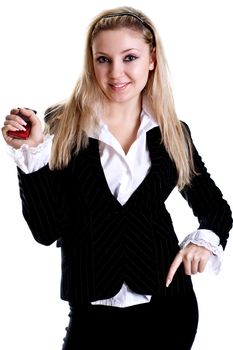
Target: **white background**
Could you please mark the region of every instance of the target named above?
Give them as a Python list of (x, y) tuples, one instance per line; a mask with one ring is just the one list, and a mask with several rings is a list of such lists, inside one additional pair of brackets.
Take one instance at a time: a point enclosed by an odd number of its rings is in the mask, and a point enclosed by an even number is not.
[[(190, 126), (194, 141), (213, 178), (233, 208), (232, 169), (232, 125), (233, 107), (232, 103), (233, 59), (232, 36), (233, 28), (231, 0), (199, 0), (107, 1), (99, 0), (98, 2), (86, 0), (78, 5), (78, 0), (49, 0), (43, 1), (19, 0), (2, 0), (0, 6), (0, 117), (2, 126), (5, 116), (12, 107), (27, 106), (37, 110), (41, 118), (46, 107), (69, 96), (80, 72), (82, 65), (84, 39), (87, 25), (99, 11), (120, 5), (131, 5), (143, 11), (152, 18), (162, 38), (172, 77), (177, 111), (179, 118), (185, 120)], [(1, 347), (5, 350), (60, 350), (68, 319), (68, 305), (60, 299), (59, 293), (60, 283), (60, 250), (54, 246), (45, 247), (35, 242), (22, 216), (15, 166), (6, 151), (5, 145), (1, 137), (0, 149), (1, 169), (0, 176), (1, 250), (0, 257), (0, 299)], [(225, 253), (221, 273), (215, 277), (207, 272), (192, 277), (199, 303), (200, 319), (198, 331), (193, 350), (232, 350), (233, 296), (232, 276), (233, 256), (233, 243), (230, 237)], [(172, 215), (177, 233), (180, 239), (197, 228), (197, 222), (184, 199), (175, 190), (166, 204)]]

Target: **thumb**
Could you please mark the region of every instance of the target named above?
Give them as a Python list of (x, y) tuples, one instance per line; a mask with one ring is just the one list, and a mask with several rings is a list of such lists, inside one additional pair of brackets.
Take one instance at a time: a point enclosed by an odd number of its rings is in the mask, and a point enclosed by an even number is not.
[(24, 116), (26, 120), (30, 120), (30, 121), (33, 125), (37, 120), (36, 113), (37, 113), (36, 111), (29, 108), (25, 108), (26, 107), (22, 108), (18, 108), (18, 115), (24, 119)]

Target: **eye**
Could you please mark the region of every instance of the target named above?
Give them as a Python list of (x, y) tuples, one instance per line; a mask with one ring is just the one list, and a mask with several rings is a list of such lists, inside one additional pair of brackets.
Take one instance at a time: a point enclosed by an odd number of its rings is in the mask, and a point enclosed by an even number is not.
[(97, 58), (97, 62), (102, 63), (100, 64), (104, 63), (108, 63), (110, 60), (105, 56), (100, 56)]
[(124, 58), (124, 61), (128, 62), (136, 60), (138, 57), (134, 55), (130, 54), (128, 55)]

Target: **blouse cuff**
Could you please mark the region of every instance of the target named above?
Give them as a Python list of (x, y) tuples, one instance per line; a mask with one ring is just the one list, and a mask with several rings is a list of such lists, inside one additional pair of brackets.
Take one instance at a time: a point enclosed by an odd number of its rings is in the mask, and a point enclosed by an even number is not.
[(28, 174), (38, 170), (47, 164), (49, 160), (50, 156), (53, 137), (53, 135), (51, 135), (47, 134), (44, 139), (44, 141), (37, 146), (35, 147), (30, 147), (26, 144), (23, 144), (19, 149), (15, 149), (11, 147), (9, 147), (8, 151), (10, 155), (14, 160), (17, 166), (26, 174)]
[(179, 247), (184, 248), (190, 243), (192, 243), (197, 245), (202, 246), (209, 250), (213, 253), (208, 262), (207, 265), (210, 270), (216, 274), (218, 274), (220, 271), (223, 255), (223, 249), (221, 245), (220, 244), (220, 240), (219, 238), (213, 231), (205, 229), (200, 229), (196, 231), (195, 231), (187, 236), (181, 243)]

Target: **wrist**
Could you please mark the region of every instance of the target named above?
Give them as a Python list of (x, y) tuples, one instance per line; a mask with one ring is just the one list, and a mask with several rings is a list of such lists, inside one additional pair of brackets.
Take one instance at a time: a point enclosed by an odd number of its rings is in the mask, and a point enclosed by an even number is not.
[(29, 147), (35, 148), (39, 146), (40, 144), (44, 142), (44, 138), (45, 139), (43, 134), (37, 137), (38, 138), (28, 139), (26, 143)]

